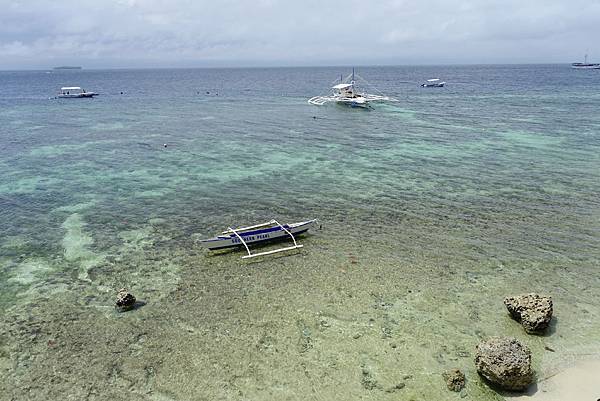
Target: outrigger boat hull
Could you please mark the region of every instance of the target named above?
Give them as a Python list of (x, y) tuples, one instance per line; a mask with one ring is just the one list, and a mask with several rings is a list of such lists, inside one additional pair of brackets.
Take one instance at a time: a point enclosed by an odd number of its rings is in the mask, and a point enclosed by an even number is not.
[(74, 87), (62, 87), (60, 93), (56, 96), (59, 98), (92, 98), (99, 94), (95, 92), (89, 92), (78, 86)]
[(337, 100), (337, 103), (340, 104), (352, 107), (360, 107), (365, 108), (369, 107), (369, 103), (365, 98), (361, 96), (356, 96), (358, 97), (350, 98), (341, 98)]
[(427, 87), (425, 88), (434, 87), (445, 87), (443, 86), (447, 83), (443, 81), (442, 81), (438, 78), (434, 79), (428, 79), (425, 83), (421, 84), (421, 87)]
[(335, 103), (339, 105), (345, 105), (354, 108), (370, 108), (370, 102), (383, 101), (388, 101), (392, 102), (398, 100), (391, 97), (358, 92), (355, 86), (355, 79), (354, 68), (352, 74), (348, 76), (345, 80), (340, 76), (341, 83), (338, 84), (332, 87), (333, 93), (327, 96), (315, 96), (309, 99), (307, 103), (314, 105), (321, 106), (327, 103)]
[(56, 97), (61, 98), (93, 98), (94, 96), (98, 96), (98, 94), (94, 92), (85, 92), (87, 93), (73, 94), (60, 94)]
[[(230, 228), (218, 236), (200, 241), (201, 246), (210, 250), (217, 250), (245, 246), (249, 253), (248, 257), (258, 256), (260, 254), (251, 254), (247, 247), (248, 245), (264, 243), (271, 241), (288, 239), (291, 237), (294, 242), (294, 247), (283, 248), (280, 250), (286, 250), (303, 247), (296, 243), (294, 236), (307, 232), (309, 229), (317, 226), (317, 219), (282, 225), (274, 220), (270, 222), (249, 227), (234, 229)], [(274, 252), (264, 252), (263, 254)]]

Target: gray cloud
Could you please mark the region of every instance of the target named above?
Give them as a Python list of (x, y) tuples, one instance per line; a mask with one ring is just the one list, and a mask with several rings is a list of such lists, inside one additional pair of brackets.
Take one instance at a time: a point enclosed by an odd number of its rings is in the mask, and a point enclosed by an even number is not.
[(193, 1), (189, 0), (82, 0), (28, 1), (0, 0), (0, 68), (41, 68), (58, 64), (76, 64), (88, 67), (245, 65), (311, 65), (345, 63), (358, 64), (386, 63), (409, 64), (421, 63), (562, 62), (579, 59), (586, 50), (600, 60), (600, 47), (595, 40), (600, 34), (600, 2), (592, 0), (518, 0), (493, 1), (487, 0), (421, 0), (342, 0), (252, 0)]

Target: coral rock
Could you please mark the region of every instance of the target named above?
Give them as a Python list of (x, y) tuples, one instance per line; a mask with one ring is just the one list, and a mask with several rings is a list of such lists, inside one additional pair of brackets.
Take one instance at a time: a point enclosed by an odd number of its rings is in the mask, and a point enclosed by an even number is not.
[(453, 369), (442, 374), (446, 382), (448, 389), (452, 391), (459, 392), (464, 388), (465, 384), (465, 375), (458, 369)]
[(475, 364), (479, 374), (492, 383), (506, 390), (519, 391), (526, 389), (534, 380), (534, 373), (531, 367), (531, 353), (527, 346), (523, 344), (514, 338), (498, 337), (493, 337), (477, 345), (476, 350)]
[(117, 299), (115, 303), (115, 306), (118, 311), (121, 312), (127, 311), (133, 309), (136, 303), (136, 299), (134, 295), (130, 293), (124, 288), (119, 290), (117, 295)]
[(548, 326), (552, 317), (553, 311), (553, 304), (551, 298), (533, 293), (511, 297), (504, 298), (504, 303), (512, 317), (523, 325), (526, 332), (530, 334), (540, 333), (544, 331)]

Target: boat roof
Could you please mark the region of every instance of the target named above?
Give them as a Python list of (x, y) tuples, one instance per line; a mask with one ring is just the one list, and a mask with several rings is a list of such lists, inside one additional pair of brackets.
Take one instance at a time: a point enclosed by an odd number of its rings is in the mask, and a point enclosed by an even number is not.
[(353, 86), (353, 84), (347, 83), (343, 84), (338, 84), (332, 87), (334, 89), (342, 89), (347, 88)]
[(429, 79), (426, 81), (431, 82), (435, 82), (441, 80), (438, 78), (434, 78), (436, 79)]
[(61, 90), (79, 90), (82, 88), (80, 87), (62, 87)]

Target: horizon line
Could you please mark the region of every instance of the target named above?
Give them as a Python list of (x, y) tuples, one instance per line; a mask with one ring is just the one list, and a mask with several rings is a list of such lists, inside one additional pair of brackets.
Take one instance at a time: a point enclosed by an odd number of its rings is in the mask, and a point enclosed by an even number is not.
[(72, 66), (78, 68), (68, 69), (62, 69), (55, 66), (46, 68), (24, 68), (16, 69), (12, 68), (6, 69), (0, 67), (0, 71), (4, 72), (43, 71), (95, 71), (118, 70), (155, 70), (178, 69), (249, 69), (304, 68), (352, 68), (350, 67), (363, 68), (392, 67), (429, 67), (460, 66), (511, 66), (544, 65), (571, 65), (573, 62), (550, 62), (548, 63), (451, 63), (433, 64), (429, 63), (425, 64), (368, 64), (362, 65), (358, 64), (339, 64), (317, 65), (266, 65), (262, 66), (256, 65), (224, 66), (155, 66), (133, 67), (97, 67), (87, 68), (83, 66)]

